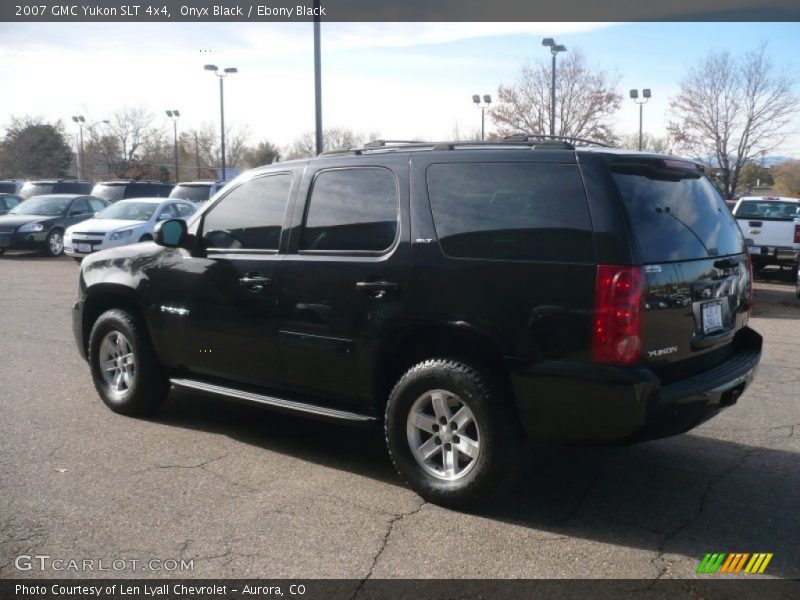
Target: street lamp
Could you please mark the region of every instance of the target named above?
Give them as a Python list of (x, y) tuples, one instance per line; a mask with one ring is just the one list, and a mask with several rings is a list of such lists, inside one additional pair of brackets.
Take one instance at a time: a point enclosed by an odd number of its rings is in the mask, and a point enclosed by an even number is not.
[(225, 142), (224, 115), (224, 93), (223, 82), (225, 77), (230, 74), (238, 73), (238, 69), (234, 67), (225, 68), (221, 73), (216, 65), (207, 64), (203, 68), (208, 71), (212, 71), (218, 77), (220, 86), (220, 110), (221, 132), (221, 156), (222, 180), (226, 181)]
[(485, 135), (485, 110), (491, 103), (491, 98), (488, 94), (483, 96), (483, 104), (481, 104), (481, 97), (478, 95), (473, 95), (472, 98), (473, 102), (481, 109), (481, 141), (484, 141)]
[(642, 100), (639, 100), (638, 89), (630, 89), (630, 98), (634, 100), (639, 106), (639, 137), (638, 150), (642, 152), (643, 144), (643, 106), (651, 97), (651, 89), (642, 89)]
[(83, 130), (85, 119), (83, 115), (72, 115), (72, 120), (79, 126), (79, 136), (78, 163), (78, 178), (82, 180), (84, 176), (83, 157)]
[(176, 109), (172, 110), (166, 110), (166, 115), (173, 121), (174, 131), (174, 151), (175, 173), (175, 183), (177, 184), (179, 180), (179, 155), (178, 148), (177, 127), (177, 123), (180, 116), (179, 110)]
[(558, 53), (567, 51), (566, 46), (557, 44), (553, 38), (544, 38), (542, 41), (542, 45), (550, 48), (552, 56), (552, 68), (551, 73), (552, 77), (551, 88), (551, 112), (550, 133), (551, 137), (555, 135), (556, 105), (556, 57)]

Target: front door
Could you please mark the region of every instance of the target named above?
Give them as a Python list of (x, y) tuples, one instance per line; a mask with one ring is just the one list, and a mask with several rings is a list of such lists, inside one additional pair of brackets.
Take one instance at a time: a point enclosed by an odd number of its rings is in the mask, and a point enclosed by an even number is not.
[(290, 250), (281, 268), (281, 296), (279, 302), (279, 338), (286, 382), (296, 390), (358, 402), (371, 399), (375, 357), (380, 339), (403, 315), (408, 271), (408, 232), (400, 226), (408, 206), (407, 163), (398, 161), (389, 166), (330, 168), (307, 174), (302, 190), (308, 190), (305, 211), (299, 198), (296, 213), (303, 215), (301, 224), (292, 235)]
[(165, 251), (156, 292), (158, 312), (171, 362), (194, 372), (257, 385), (279, 385), (283, 378), (280, 363), (277, 336), (276, 305), (279, 269), (282, 256), (278, 252), (293, 180), (291, 173), (277, 173), (257, 177), (238, 185), (218, 201), (203, 217), (202, 231), (205, 256), (193, 256), (183, 248)]

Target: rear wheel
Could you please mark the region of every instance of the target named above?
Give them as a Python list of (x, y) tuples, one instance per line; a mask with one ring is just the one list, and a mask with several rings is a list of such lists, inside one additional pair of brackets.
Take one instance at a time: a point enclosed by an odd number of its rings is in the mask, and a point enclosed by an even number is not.
[(48, 255), (52, 257), (62, 256), (64, 248), (63, 231), (59, 229), (53, 229), (48, 235), (46, 239), (46, 250)]
[(427, 500), (447, 506), (464, 506), (484, 500), (511, 478), (512, 466), (520, 464), (524, 450), (520, 434), (503, 399), (497, 392), (488, 375), (480, 369), (461, 362), (447, 359), (433, 359), (419, 363), (406, 372), (391, 392), (386, 410), (385, 429), (388, 448), (395, 467), (405, 482)]
[(169, 383), (162, 370), (146, 332), (144, 325), (128, 312), (120, 309), (110, 309), (99, 316), (92, 329), (89, 342), (89, 361), (94, 384), (104, 403), (115, 412), (132, 416), (146, 415), (156, 409), (166, 397), (169, 391)]

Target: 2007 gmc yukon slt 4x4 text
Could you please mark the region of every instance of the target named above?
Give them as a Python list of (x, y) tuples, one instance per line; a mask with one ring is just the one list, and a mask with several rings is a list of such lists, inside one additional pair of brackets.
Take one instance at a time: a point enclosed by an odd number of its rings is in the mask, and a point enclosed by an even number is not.
[(751, 380), (761, 353), (762, 338), (747, 326), (751, 302), (751, 272), (743, 237), (732, 215), (698, 165), (678, 158), (521, 136), (498, 143), (372, 143), (363, 148), (259, 168), (241, 176), (190, 221), (163, 221), (153, 242), (103, 251), (85, 258), (80, 272), (80, 296), (74, 307), (74, 333), (100, 396), (113, 411), (134, 416), (155, 410), (174, 386), (340, 422), (383, 423), (389, 452), (403, 480), (429, 501), (460, 506), (481, 499), (510, 477), (525, 439), (556, 442), (630, 442), (684, 433), (738, 400)]

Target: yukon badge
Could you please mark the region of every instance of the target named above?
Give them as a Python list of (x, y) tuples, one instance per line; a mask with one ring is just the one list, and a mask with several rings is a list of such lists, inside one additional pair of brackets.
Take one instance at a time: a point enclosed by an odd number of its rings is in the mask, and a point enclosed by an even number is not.
[(677, 346), (671, 346), (673, 347), (668, 347), (660, 349), (648, 351), (649, 358), (657, 358), (677, 352), (678, 348)]

